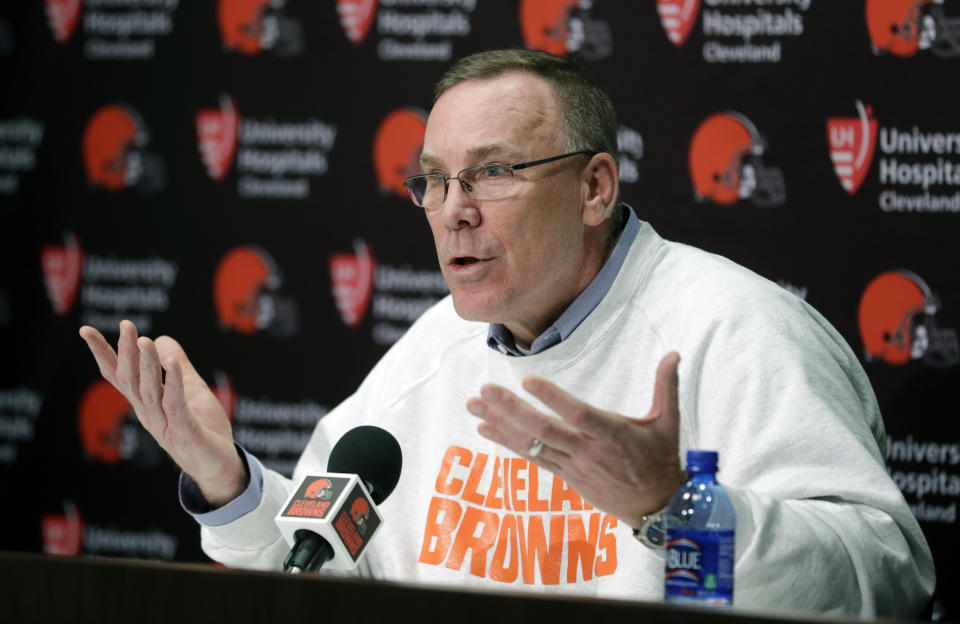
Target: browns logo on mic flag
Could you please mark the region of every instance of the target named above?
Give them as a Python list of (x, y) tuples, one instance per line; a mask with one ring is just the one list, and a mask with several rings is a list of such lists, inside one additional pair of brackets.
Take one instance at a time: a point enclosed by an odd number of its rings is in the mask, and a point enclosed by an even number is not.
[(333, 551), (333, 557), (322, 565), (324, 570), (347, 570), (355, 567), (367, 545), (382, 525), (382, 520), (366, 488), (357, 475), (328, 473), (320, 475), (308, 475), (303, 478), (282, 507), (275, 520), (284, 538), (290, 546), (295, 548), (299, 543), (295, 535), (299, 530), (306, 530), (316, 534), (328, 542)]

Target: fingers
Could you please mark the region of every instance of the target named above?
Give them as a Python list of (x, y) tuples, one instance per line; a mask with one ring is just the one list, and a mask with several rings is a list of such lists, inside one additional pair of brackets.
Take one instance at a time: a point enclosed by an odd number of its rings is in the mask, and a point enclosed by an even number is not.
[(136, 408), (140, 402), (139, 395), (140, 378), (139, 365), (139, 349), (137, 345), (137, 329), (128, 319), (120, 322), (120, 334), (118, 342), (118, 360), (116, 372), (117, 387)]
[(166, 415), (169, 426), (182, 431), (191, 425), (185, 395), (183, 370), (179, 361), (173, 358), (168, 358), (162, 362), (166, 373), (166, 381), (162, 401), (162, 408)]
[(616, 431), (617, 419), (611, 415), (580, 400), (547, 380), (533, 376), (523, 379), (523, 388), (536, 397), (555, 412), (565, 421), (578, 430), (596, 438), (606, 438)]
[(152, 341), (144, 336), (136, 340), (139, 351), (139, 394), (141, 401), (142, 409), (137, 411), (137, 415), (146, 429), (152, 432), (162, 432), (166, 425), (166, 417), (161, 406), (162, 398), (164, 394), (160, 361), (155, 347)]
[(206, 384), (197, 372), (190, 361), (181, 345), (174, 339), (168, 336), (160, 336), (155, 341), (156, 348), (161, 362), (166, 362), (169, 360), (176, 360), (180, 365), (185, 387), (190, 387), (191, 384), (200, 383), (206, 386)]
[(101, 374), (112, 386), (117, 386), (116, 376), (117, 360), (117, 354), (99, 331), (89, 326), (84, 326), (79, 329), (79, 334), (85, 342), (90, 350), (96, 361)]
[(532, 439), (539, 439), (552, 448), (568, 453), (576, 452), (580, 442), (577, 431), (562, 421), (544, 414), (540, 412), (508, 390), (498, 385), (488, 384), (481, 389), (481, 398), (469, 400), (467, 406), (469, 411), (482, 418), (490, 425), (497, 429), (513, 442), (512, 448), (517, 447), (525, 451), (530, 445)]
[[(543, 449), (535, 458), (530, 456), (528, 452), (535, 439), (527, 435), (521, 438), (517, 438), (506, 435), (502, 431), (491, 425), (484, 423), (477, 428), (480, 435), (506, 448), (551, 472), (562, 476), (561, 465), (571, 459), (569, 455), (546, 444)], [(524, 439), (528, 441), (522, 443)]]
[(679, 354), (675, 351), (667, 354), (660, 362), (656, 373), (653, 398), (651, 410), (646, 419), (648, 421), (653, 420), (665, 414), (670, 415), (675, 415), (679, 413), (678, 398), (678, 368), (680, 360)]

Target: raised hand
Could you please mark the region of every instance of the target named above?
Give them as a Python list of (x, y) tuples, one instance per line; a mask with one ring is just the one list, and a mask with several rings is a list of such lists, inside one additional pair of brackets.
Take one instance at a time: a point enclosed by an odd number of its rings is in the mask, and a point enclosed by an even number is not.
[[(477, 432), (562, 478), (592, 505), (613, 515), (635, 528), (640, 526), (643, 515), (657, 510), (666, 505), (672, 494), (683, 482), (679, 453), (678, 354), (672, 351), (662, 359), (657, 370), (652, 408), (644, 418), (633, 418), (597, 408), (583, 402), (546, 380), (532, 376), (523, 379), (523, 388), (558, 414), (560, 419), (544, 414), (505, 388), (491, 383), (482, 387), (481, 396), (470, 399), (467, 404), (468, 411), (482, 419)], [(535, 441), (543, 442), (542, 450), (536, 451)]]
[[(244, 465), (234, 446), (230, 421), (218, 400), (194, 368), (180, 345), (170, 337), (162, 336), (153, 341), (145, 337), (138, 338), (136, 328), (129, 320), (120, 323), (120, 335), (116, 353), (97, 329), (85, 325), (79, 332), (92, 352), (103, 377), (123, 394), (133, 407), (139, 421), (169, 455), (195, 482), (206, 500), (215, 508), (227, 503), (243, 491), (248, 479)], [(166, 381), (162, 382), (161, 367), (166, 373)]]

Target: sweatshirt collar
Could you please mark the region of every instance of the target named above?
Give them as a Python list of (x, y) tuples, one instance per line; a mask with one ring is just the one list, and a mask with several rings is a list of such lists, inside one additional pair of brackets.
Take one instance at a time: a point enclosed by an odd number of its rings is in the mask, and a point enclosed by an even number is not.
[(580, 325), (602, 300), (609, 290), (625, 260), (628, 252), (640, 229), (641, 223), (630, 206), (623, 203), (623, 208), (627, 213), (626, 223), (617, 243), (603, 267), (584, 290), (550, 327), (534, 340), (529, 351), (520, 348), (516, 345), (513, 335), (502, 323), (489, 324), (487, 342), (489, 347), (506, 355), (516, 356), (535, 355), (563, 341)]

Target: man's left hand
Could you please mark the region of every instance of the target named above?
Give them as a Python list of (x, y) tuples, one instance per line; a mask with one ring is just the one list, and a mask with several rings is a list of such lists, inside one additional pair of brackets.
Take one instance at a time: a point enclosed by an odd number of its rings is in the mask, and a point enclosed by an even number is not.
[[(643, 516), (665, 506), (673, 493), (683, 482), (679, 453), (678, 354), (672, 351), (662, 359), (657, 369), (652, 406), (645, 418), (633, 418), (597, 408), (585, 403), (548, 381), (534, 376), (523, 379), (523, 388), (558, 414), (559, 419), (542, 413), (510, 391), (498, 385), (488, 384), (481, 388), (481, 396), (469, 399), (467, 410), (484, 421), (477, 427), (480, 434), (522, 456), (563, 479), (593, 506), (613, 515), (634, 528), (639, 527)], [(529, 457), (528, 451), (537, 439), (545, 445), (536, 457)]]

